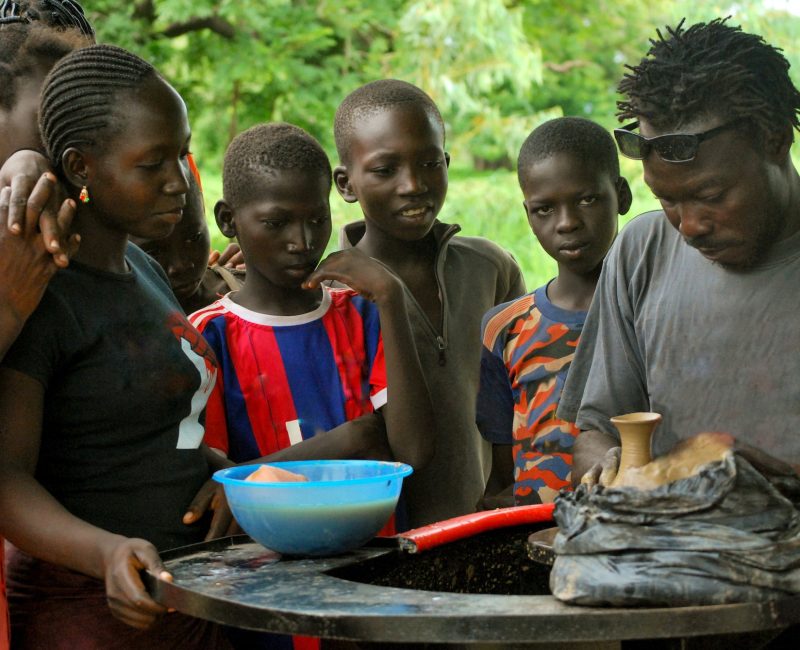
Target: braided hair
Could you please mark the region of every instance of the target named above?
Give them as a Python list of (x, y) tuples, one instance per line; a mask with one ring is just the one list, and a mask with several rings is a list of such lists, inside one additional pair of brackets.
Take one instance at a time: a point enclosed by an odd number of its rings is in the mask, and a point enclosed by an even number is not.
[(332, 175), (330, 162), (323, 148), (313, 137), (301, 128), (287, 123), (267, 123), (253, 126), (235, 137), (226, 151), (223, 166), (223, 195), (225, 200), (231, 207), (236, 208), (249, 202), (263, 185), (257, 181), (258, 177), (278, 171), (295, 170), (316, 174), (327, 179), (329, 189), (332, 182)]
[(356, 131), (359, 120), (376, 114), (390, 108), (406, 105), (417, 106), (423, 110), (440, 125), (443, 135), (445, 131), (444, 122), (438, 108), (432, 98), (415, 85), (396, 79), (384, 79), (371, 82), (356, 89), (343, 100), (336, 111), (334, 123), (334, 134), (337, 151), (340, 159), (344, 164), (348, 163), (352, 137)]
[(83, 9), (79, 3), (74, 0), (41, 0), (23, 1), (1, 0), (0, 5), (0, 26), (11, 24), (40, 22), (49, 26), (62, 29), (71, 28), (77, 28), (85, 35), (93, 39), (95, 35), (94, 29), (86, 18)]
[(574, 156), (607, 174), (614, 182), (620, 177), (620, 169), (617, 148), (609, 132), (597, 123), (581, 117), (562, 117), (546, 121), (531, 132), (522, 145), (518, 159), (517, 167), (518, 179), (522, 182), (526, 171), (533, 165), (556, 154), (564, 153)]
[(139, 57), (119, 47), (108, 45), (95, 45), (74, 51), (59, 61), (45, 79), (41, 99), (39, 121), (40, 132), (53, 168), (60, 173), (63, 154), (67, 148), (79, 145), (95, 146), (104, 138), (114, 134), (119, 126), (117, 113), (114, 109), (117, 104), (117, 96), (120, 92), (139, 87), (149, 76), (158, 74), (153, 66)]
[(626, 98), (617, 103), (619, 120), (642, 118), (661, 129), (678, 127), (704, 115), (720, 115), (731, 121), (741, 119), (749, 121), (755, 134), (761, 141), (779, 125), (791, 124), (795, 129), (799, 128), (800, 94), (788, 75), (790, 65), (779, 49), (766, 43), (760, 35), (745, 33), (740, 28), (726, 25), (727, 18), (696, 24), (684, 30), (682, 20), (676, 28), (667, 27), (667, 37), (657, 30), (658, 39), (651, 39), (651, 49), (638, 65), (626, 66), (630, 70), (619, 83), (618, 90)]

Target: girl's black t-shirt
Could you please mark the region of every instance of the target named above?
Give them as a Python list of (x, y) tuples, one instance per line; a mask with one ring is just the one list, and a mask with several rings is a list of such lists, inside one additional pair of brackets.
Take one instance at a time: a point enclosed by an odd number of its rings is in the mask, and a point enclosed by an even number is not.
[(125, 255), (131, 272), (120, 274), (104, 272), (73, 262), (54, 276), (39, 306), (2, 364), (33, 377), (45, 387), (42, 439), (35, 478), (71, 513), (97, 526), (122, 535), (147, 539), (161, 550), (201, 541), (205, 532), (201, 525), (187, 526), (181, 520), (192, 498), (209, 476), (209, 467), (199, 447), (203, 436), (204, 407), (216, 377), (216, 361), (210, 348), (184, 316), (160, 267), (135, 246), (129, 245)]

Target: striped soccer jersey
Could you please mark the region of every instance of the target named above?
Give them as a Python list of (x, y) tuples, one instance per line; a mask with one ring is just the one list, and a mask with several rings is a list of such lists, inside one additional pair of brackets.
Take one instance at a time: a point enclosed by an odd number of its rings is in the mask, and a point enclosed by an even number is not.
[(220, 450), (237, 463), (272, 453), (382, 407), (387, 402), (386, 373), (377, 306), (350, 290), (323, 288), (323, 300), (315, 311), (295, 316), (273, 316), (252, 311), (233, 302), (229, 294), (211, 305), (194, 313), (189, 319), (209, 342), (219, 361), (219, 376), (207, 406), (205, 443)]

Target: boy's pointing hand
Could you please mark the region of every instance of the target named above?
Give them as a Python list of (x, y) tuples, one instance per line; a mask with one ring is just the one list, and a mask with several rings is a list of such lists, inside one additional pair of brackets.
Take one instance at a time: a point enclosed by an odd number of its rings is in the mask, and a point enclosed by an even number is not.
[(303, 287), (307, 289), (316, 289), (323, 281), (330, 280), (345, 284), (365, 298), (379, 305), (395, 300), (402, 295), (402, 284), (399, 278), (384, 264), (355, 248), (334, 252), (319, 264), (303, 283)]

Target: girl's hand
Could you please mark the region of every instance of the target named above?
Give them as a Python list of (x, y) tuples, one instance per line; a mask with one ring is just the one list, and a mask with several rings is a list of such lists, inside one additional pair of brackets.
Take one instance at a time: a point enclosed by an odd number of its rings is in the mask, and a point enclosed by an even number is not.
[(105, 552), (105, 581), (107, 600), (112, 613), (116, 618), (133, 627), (141, 629), (149, 629), (168, 611), (165, 607), (155, 602), (146, 591), (139, 572), (145, 570), (163, 580), (171, 581), (172, 577), (166, 570), (155, 547), (144, 539), (126, 538), (115, 536), (118, 541)]

